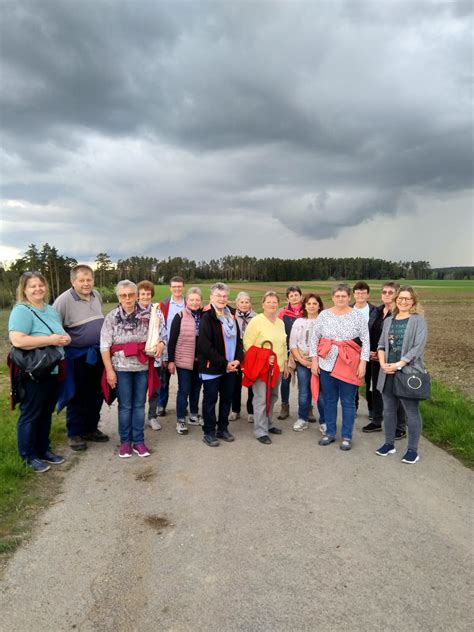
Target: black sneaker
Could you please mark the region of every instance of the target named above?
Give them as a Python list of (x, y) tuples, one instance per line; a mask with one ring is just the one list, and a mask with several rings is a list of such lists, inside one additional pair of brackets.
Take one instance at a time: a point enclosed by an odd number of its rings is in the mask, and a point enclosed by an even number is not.
[(378, 424), (372, 422), (367, 425), (363, 427), (362, 428), (362, 432), (366, 433), (377, 432), (382, 430), (382, 426)]
[(207, 445), (211, 447), (216, 447), (220, 445), (220, 443), (216, 437), (216, 436), (208, 434), (204, 434), (203, 437), (203, 442)]
[(108, 442), (109, 440), (109, 436), (105, 434), (98, 429), (95, 430), (87, 434), (83, 435), (83, 439), (87, 441), (97, 442), (101, 443), (102, 442)]
[(41, 460), (45, 461), (45, 462), (57, 465), (64, 463), (65, 461), (64, 457), (60, 455), (58, 455), (54, 453), (50, 450), (49, 450), (45, 452), (46, 453), (42, 456)]
[(50, 465), (49, 465), (43, 461), (37, 458), (31, 458), (26, 461), (26, 462), (29, 467), (35, 472), (38, 473), (42, 473), (46, 472), (50, 469)]
[(158, 407), (157, 412), (157, 417), (165, 417), (166, 415), (166, 409), (161, 407)]
[(406, 437), (407, 435), (406, 430), (401, 430), (397, 429), (395, 435), (395, 439), (398, 440), (399, 440)]
[(221, 431), (217, 431), (216, 434), (216, 438), (224, 440), (226, 442), (233, 442), (235, 439), (233, 435), (227, 430), (223, 430)]
[(268, 435), (264, 435), (260, 437), (257, 437), (257, 440), (261, 443), (265, 445), (268, 445), (272, 443), (272, 442), (269, 436)]

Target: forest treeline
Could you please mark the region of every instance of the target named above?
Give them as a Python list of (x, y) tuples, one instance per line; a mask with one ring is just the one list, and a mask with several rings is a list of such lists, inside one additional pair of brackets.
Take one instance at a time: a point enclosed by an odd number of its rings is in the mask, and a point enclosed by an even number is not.
[[(461, 279), (474, 277), (474, 267), (444, 268), (432, 269), (428, 261), (402, 261), (396, 262), (366, 257), (330, 258), (326, 257), (290, 259), (273, 258), (261, 258), (231, 255), (208, 261), (196, 261), (181, 257), (170, 257), (166, 260), (153, 257), (135, 256), (113, 262), (107, 253), (98, 253), (94, 260), (94, 267), (96, 271), (96, 285), (103, 288), (113, 286), (117, 281), (127, 278), (135, 282), (146, 279), (156, 284), (167, 283), (173, 275), (182, 275), (187, 283), (207, 280), (263, 282), (362, 279), (410, 279), (414, 280), (431, 279)], [(19, 274), (27, 270), (38, 270), (47, 278), (53, 299), (69, 286), (69, 270), (78, 262), (75, 258), (60, 254), (57, 248), (46, 243), (39, 248), (34, 244), (29, 245), (23, 256), (8, 266), (0, 266), (0, 302), (2, 307), (12, 306)]]

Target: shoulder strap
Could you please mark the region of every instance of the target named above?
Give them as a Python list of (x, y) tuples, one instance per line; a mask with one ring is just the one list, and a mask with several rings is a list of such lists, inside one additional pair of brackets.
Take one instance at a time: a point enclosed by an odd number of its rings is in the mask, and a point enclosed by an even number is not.
[(37, 317), (49, 330), (53, 335), (54, 333), (54, 332), (48, 324), (32, 309), (27, 305), (25, 304), (23, 304), (29, 311), (33, 313), (33, 315)]

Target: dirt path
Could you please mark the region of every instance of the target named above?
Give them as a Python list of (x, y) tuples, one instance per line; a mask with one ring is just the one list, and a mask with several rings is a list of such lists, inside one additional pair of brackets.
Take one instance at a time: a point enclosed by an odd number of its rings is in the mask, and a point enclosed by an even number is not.
[(104, 413), (104, 426), (114, 438), (109, 445), (93, 445), (67, 475), (64, 493), (41, 517), (34, 538), (11, 559), (0, 585), (0, 630), (9, 632), (84, 631), (272, 631), (469, 630), (472, 623), (472, 544), (473, 534), (472, 473), (441, 450), (422, 440), (420, 462), (413, 467), (401, 464), (402, 445), (395, 456), (384, 459), (373, 455), (382, 435), (363, 435), (359, 428), (368, 421), (363, 413), (358, 420), (353, 451), (343, 454), (336, 445), (319, 448), (317, 427), (299, 434), (292, 431), (290, 422), (283, 422), (284, 434), (267, 447), (255, 441), (246, 418), (231, 424), (237, 441), (212, 449), (202, 444), (200, 428), (192, 428), (186, 438), (175, 434), (172, 413), (159, 433), (147, 430), (147, 441), (157, 451), (148, 459), (119, 460), (114, 451), (117, 441), (115, 408)]

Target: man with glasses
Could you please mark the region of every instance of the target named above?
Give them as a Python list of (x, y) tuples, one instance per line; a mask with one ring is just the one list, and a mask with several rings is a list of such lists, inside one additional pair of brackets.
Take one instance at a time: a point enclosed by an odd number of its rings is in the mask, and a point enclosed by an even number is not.
[[(160, 302), (160, 308), (164, 317), (168, 335), (175, 315), (183, 310), (185, 306), (184, 291), (185, 284), (184, 279), (180, 276), (173, 276), (170, 281), (170, 288), (171, 296), (164, 301)], [(154, 396), (149, 403), (150, 409), (147, 422), (154, 430), (158, 430), (161, 426), (154, 416), (154, 408), (157, 404), (156, 416), (161, 417), (166, 416), (166, 407), (168, 403), (169, 395), (169, 385), (171, 375), (167, 366), (167, 362), (163, 362), (159, 368), (160, 386), (156, 400)]]
[[(363, 427), (362, 431), (366, 433), (382, 431), (383, 411), (383, 403), (382, 394), (376, 389), (380, 368), (380, 364), (378, 359), (377, 350), (378, 343), (382, 332), (384, 320), (391, 314), (393, 296), (400, 286), (398, 282), (388, 281), (384, 283), (381, 294), (382, 304), (376, 308), (376, 312), (375, 316), (369, 324), (370, 344), (370, 381), (367, 388), (371, 390), (372, 400), (372, 418), (369, 424)], [(397, 419), (396, 439), (400, 439), (406, 436), (406, 423), (405, 414), (402, 406), (398, 406)]]
[(70, 274), (72, 288), (64, 292), (55, 300), (53, 307), (58, 312), (64, 328), (71, 338), (71, 343), (66, 349), (66, 380), (63, 384), (58, 403), (59, 410), (67, 404), (66, 425), (69, 445), (72, 450), (79, 451), (87, 449), (86, 441), (99, 442), (107, 442), (110, 438), (98, 429), (103, 398), (101, 387), (103, 364), (99, 349), (101, 328), (104, 320), (101, 297), (94, 287), (94, 272), (89, 265), (80, 264), (73, 267)]

